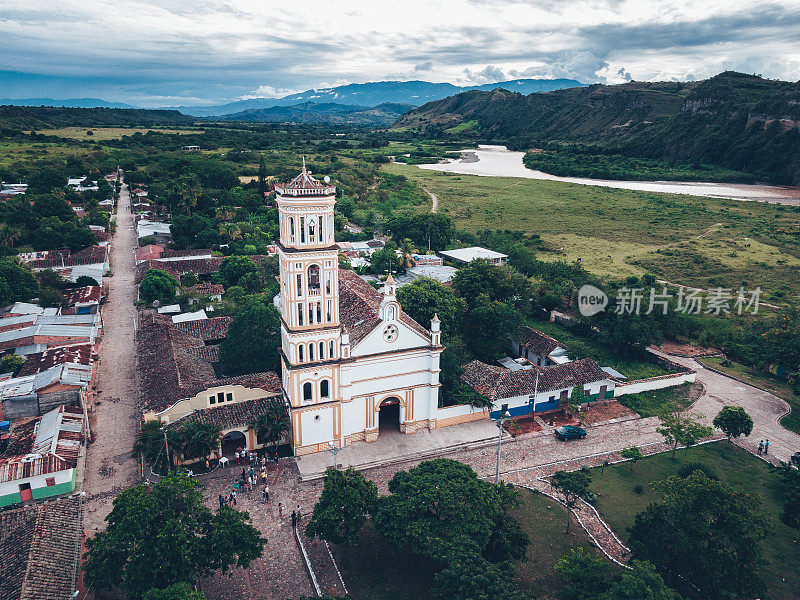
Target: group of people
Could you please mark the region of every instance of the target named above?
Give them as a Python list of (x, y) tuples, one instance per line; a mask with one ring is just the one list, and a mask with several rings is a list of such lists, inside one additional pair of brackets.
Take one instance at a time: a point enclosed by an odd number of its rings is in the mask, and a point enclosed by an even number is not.
[(768, 454), (769, 446), (769, 441), (768, 439), (766, 440), (762, 440), (759, 442), (758, 449), (758, 455), (760, 455), (764, 454), (764, 455)]

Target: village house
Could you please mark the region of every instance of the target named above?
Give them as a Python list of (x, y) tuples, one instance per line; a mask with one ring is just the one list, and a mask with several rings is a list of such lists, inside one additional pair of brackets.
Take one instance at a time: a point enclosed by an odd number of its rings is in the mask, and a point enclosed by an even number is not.
[(2, 452), (0, 456), (0, 508), (32, 500), (38, 500), (70, 493), (74, 490), (77, 465), (83, 441), (85, 416), (80, 406), (58, 406), (41, 417), (13, 422), (11, 430), (2, 436)]
[(504, 254), (488, 249), (475, 246), (477, 247), (471, 247), (452, 250), (440, 251), (438, 254), (443, 257), (454, 262), (464, 264), (468, 264), (475, 260), (484, 260), (496, 265), (508, 263), (508, 256)]
[(536, 366), (546, 366), (554, 364), (563, 364), (570, 361), (566, 347), (559, 341), (531, 327), (525, 326), (520, 339), (511, 341), (511, 355), (516, 358), (523, 358)]
[(96, 314), (100, 312), (100, 304), (103, 299), (103, 294), (102, 287), (98, 286), (84, 286), (86, 287), (69, 288), (63, 291), (63, 300), (61, 314), (66, 315), (72, 314), (76, 315), (91, 314)]

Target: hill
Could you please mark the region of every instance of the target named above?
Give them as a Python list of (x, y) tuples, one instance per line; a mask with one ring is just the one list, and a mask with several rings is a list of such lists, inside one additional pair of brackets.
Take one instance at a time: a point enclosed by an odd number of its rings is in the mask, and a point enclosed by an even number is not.
[(470, 86), (458, 86), (448, 83), (436, 83), (421, 81), (385, 81), (360, 84), (350, 84), (334, 87), (308, 90), (281, 98), (256, 98), (238, 101), (217, 106), (170, 107), (188, 115), (207, 117), (226, 115), (256, 109), (262, 109), (280, 106), (290, 106), (309, 102), (320, 103), (334, 103), (355, 106), (374, 106), (389, 103), (417, 106), (470, 90), (490, 90), (501, 87), (525, 94), (555, 90), (585, 85), (578, 81), (569, 79), (520, 79), (498, 83)]
[(426, 130), (429, 135), (468, 134), (478, 139), (504, 142), (514, 149), (559, 148), (574, 153), (589, 155), (617, 154), (678, 164), (714, 165), (750, 173), (762, 180), (784, 184), (800, 184), (800, 83), (781, 82), (733, 72), (726, 72), (707, 80), (696, 82), (632, 82), (616, 86), (598, 85), (525, 95), (504, 90), (488, 92), (471, 91), (424, 105), (402, 116), (395, 124), (396, 128)]
[(118, 102), (109, 102), (101, 99), (93, 98), (75, 98), (58, 100), (51, 98), (37, 98), (7, 99), (0, 99), (0, 105), (25, 106), (32, 106), (37, 107), (41, 106), (54, 107), (83, 108), (137, 108), (129, 104)]
[(396, 121), (398, 117), (413, 108), (411, 105), (385, 103), (374, 107), (360, 106), (352, 106), (335, 103), (319, 103), (307, 102), (291, 106), (279, 106), (262, 109), (251, 109), (221, 117), (226, 120), (244, 121), (288, 122), (322, 124), (339, 124), (360, 125), (378, 127), (385, 127)]
[(117, 108), (70, 108), (6, 106), (0, 106), (0, 129), (31, 130), (57, 128), (71, 126), (89, 127), (128, 126), (183, 125), (191, 125), (195, 120), (174, 110), (121, 109)]

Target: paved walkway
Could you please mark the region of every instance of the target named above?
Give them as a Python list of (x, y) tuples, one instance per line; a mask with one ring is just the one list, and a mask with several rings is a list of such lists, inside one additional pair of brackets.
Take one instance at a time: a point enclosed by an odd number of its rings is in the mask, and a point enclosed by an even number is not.
[(779, 424), (779, 419), (790, 411), (790, 406), (782, 399), (772, 394), (710, 370), (691, 358), (668, 356), (672, 360), (697, 371), (697, 381), (704, 385), (704, 393), (692, 407), (692, 411), (702, 415), (707, 424), (711, 425), (712, 420), (725, 405), (735, 405), (743, 407), (754, 421), (754, 429), (749, 437), (735, 440), (738, 445), (756, 455), (759, 440), (766, 439), (770, 441), (770, 457), (788, 463), (793, 453), (800, 451), (800, 435), (787, 430)]
[(125, 185), (121, 189), (116, 218), (116, 229), (111, 246), (110, 259), (112, 276), (106, 279), (109, 285), (107, 301), (103, 308), (104, 331), (99, 351), (101, 361), (98, 370), (98, 390), (88, 399), (93, 440), (88, 449), (83, 490), (88, 494), (84, 506), (84, 530), (90, 537), (96, 529), (102, 528), (105, 517), (111, 510), (113, 498), (121, 491), (138, 482), (140, 477), (139, 461), (131, 457), (131, 449), (139, 424), (139, 413), (136, 400), (134, 325), (136, 317), (134, 302), (136, 298), (134, 255), (137, 239), (130, 210), (129, 186)]

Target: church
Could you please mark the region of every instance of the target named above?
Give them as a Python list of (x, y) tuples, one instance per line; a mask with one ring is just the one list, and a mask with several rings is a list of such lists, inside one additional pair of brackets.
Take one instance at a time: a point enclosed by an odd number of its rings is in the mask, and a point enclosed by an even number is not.
[(396, 297), (397, 286), (391, 274), (380, 292), (351, 271), (338, 269), (338, 250), (334, 237), (335, 188), (326, 176), (322, 182), (308, 172), (304, 163), (301, 173), (288, 183), (275, 186), (279, 217), (280, 239), (278, 244), (280, 289), (282, 392), (290, 411), (293, 449), (295, 457), (347, 446), (359, 441), (373, 442), (384, 432), (399, 430), (403, 435), (437, 427), (440, 356), (442, 349), (439, 318), (434, 317), (428, 330), (404, 313)]

